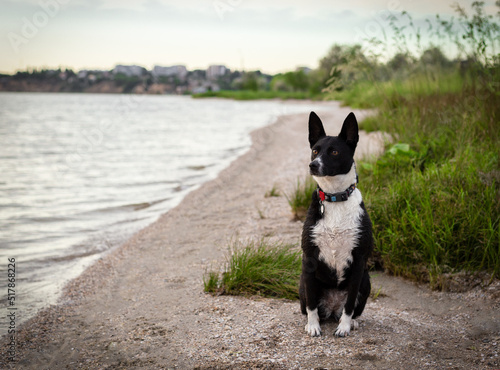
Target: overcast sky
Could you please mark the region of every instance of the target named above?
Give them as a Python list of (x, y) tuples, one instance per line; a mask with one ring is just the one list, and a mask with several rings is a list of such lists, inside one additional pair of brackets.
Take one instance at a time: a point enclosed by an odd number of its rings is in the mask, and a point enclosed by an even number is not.
[[(204, 68), (211, 64), (224, 64), (232, 69), (260, 70), (270, 73), (292, 70), (299, 66), (316, 67), (319, 61), (334, 43), (362, 43), (364, 39), (374, 37), (383, 38), (381, 26), (388, 27), (387, 13), (400, 14), (404, 9), (411, 14), (416, 23), (425, 27), (425, 18), (434, 18), (438, 13), (445, 18), (452, 15), (451, 0), (288, 0), (114, 0), (0, 0), (0, 72), (7, 73), (33, 68), (111, 69), (115, 64), (137, 64), (149, 69), (156, 65), (185, 64), (189, 69)], [(489, 0), (486, 9), (493, 14), (497, 12), (493, 0)], [(468, 10), (472, 1), (458, 0)]]

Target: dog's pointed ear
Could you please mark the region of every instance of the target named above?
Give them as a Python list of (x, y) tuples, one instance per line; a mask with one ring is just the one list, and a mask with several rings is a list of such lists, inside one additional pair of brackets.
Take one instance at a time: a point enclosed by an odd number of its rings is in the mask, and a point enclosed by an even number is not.
[(311, 149), (314, 145), (315, 145), (317, 141), (323, 137), (327, 136), (326, 135), (322, 122), (315, 112), (311, 112), (309, 118), (309, 141)]
[(355, 115), (351, 112), (346, 118), (343, 124), (339, 137), (347, 142), (347, 143), (352, 150), (355, 151), (359, 139), (358, 128), (358, 124)]

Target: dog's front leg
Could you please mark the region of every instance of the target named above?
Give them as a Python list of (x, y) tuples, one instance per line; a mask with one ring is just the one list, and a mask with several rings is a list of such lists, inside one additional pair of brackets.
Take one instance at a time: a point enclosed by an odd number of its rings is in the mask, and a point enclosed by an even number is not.
[[(319, 324), (318, 304), (318, 300), (317, 295), (314, 288), (314, 283), (308, 285), (312, 288), (306, 289), (306, 295), (307, 305), (306, 309), (307, 313), (307, 323), (305, 328), (307, 333), (312, 337), (316, 337), (321, 335), (321, 328)], [(307, 281), (306, 284), (307, 287)]]
[(318, 301), (317, 282), (314, 281), (315, 279), (314, 275), (309, 273), (303, 273), (301, 277), (301, 285), (303, 285), (303, 289), (301, 290), (305, 296), (306, 309), (307, 317), (307, 323), (305, 327), (306, 332), (311, 336), (321, 336), (321, 331), (318, 310)]
[(311, 309), (307, 308), (307, 316), (308, 322), (305, 327), (306, 332), (311, 336), (320, 336), (321, 334), (321, 330), (319, 320), (318, 309), (317, 307), (313, 310), (309, 310)]
[(351, 282), (348, 289), (348, 294), (346, 303), (344, 306), (342, 314), (337, 328), (335, 334), (338, 337), (343, 337), (349, 335), (351, 327), (354, 323), (352, 319), (359, 291), (362, 275), (363, 277), (363, 268), (364, 264), (362, 258), (358, 258), (360, 259), (356, 259), (352, 266), (352, 277)]

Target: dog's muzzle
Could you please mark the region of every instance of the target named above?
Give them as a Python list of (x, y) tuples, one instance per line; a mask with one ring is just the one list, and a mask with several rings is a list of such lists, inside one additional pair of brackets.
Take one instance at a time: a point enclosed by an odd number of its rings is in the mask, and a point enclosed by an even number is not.
[(309, 165), (311, 175), (320, 176), (321, 174), (321, 164), (319, 161), (315, 160), (313, 160)]

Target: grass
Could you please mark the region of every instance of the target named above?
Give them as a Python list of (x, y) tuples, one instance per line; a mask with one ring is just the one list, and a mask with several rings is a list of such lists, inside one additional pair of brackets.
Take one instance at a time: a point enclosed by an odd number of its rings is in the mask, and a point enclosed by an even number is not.
[(386, 107), (393, 109), (399, 107), (401, 100), (413, 99), (435, 93), (441, 94), (456, 93), (460, 92), (464, 85), (464, 80), (455, 69), (452, 71), (443, 71), (439, 74), (435, 74), (417, 73), (405, 79), (396, 79), (388, 81), (366, 80), (360, 81), (347, 89), (330, 94), (330, 98), (337, 100), (341, 100), (343, 104), (355, 108), (375, 108)]
[(244, 245), (238, 242), (233, 243), (230, 248), (230, 254), (222, 272), (208, 271), (204, 277), (204, 289), (207, 293), (251, 296), (256, 295), (267, 297), (291, 299), (298, 299), (298, 286), (301, 270), (301, 251), (294, 245), (279, 243), (270, 243), (264, 239), (257, 242), (249, 242)]
[(317, 99), (321, 96), (310, 95), (312, 94), (308, 92), (294, 92), (272, 91), (267, 91), (261, 90), (257, 91), (249, 90), (222, 90), (217, 92), (209, 91), (204, 93), (192, 94), (193, 98), (204, 98), (211, 97), (226, 98), (238, 100), (245, 100), (268, 99)]
[(291, 207), (295, 220), (304, 220), (307, 214), (307, 211), (311, 202), (312, 194), (316, 190), (317, 186), (313, 178), (309, 176), (305, 178), (303, 184), (298, 178), (295, 188), (292, 193), (286, 195), (288, 202)]
[(280, 191), (279, 190), (276, 185), (272, 185), (274, 186), (265, 194), (265, 198), (274, 197), (280, 197), (281, 195)]
[(441, 288), (439, 274), (462, 271), (487, 271), (500, 278), (500, 167), (498, 145), (500, 139), (498, 125), (500, 101), (497, 95), (483, 90), (480, 99), (476, 98), (478, 92), (465, 88), (460, 92), (434, 93), (418, 95), (400, 100), (396, 108), (383, 107), (378, 115), (369, 122), (371, 129), (379, 129), (390, 133), (399, 139), (399, 144), (391, 148), (373, 164), (360, 166), (360, 176), (364, 198), (374, 225), (377, 252), (381, 255), (385, 267), (389, 272), (419, 281), (430, 282), (434, 288)]
[(380, 288), (376, 290), (377, 291), (373, 290), (371, 291), (370, 296), (371, 299), (376, 300), (380, 297), (386, 297), (386, 294), (382, 292), (382, 287), (378, 287)]

